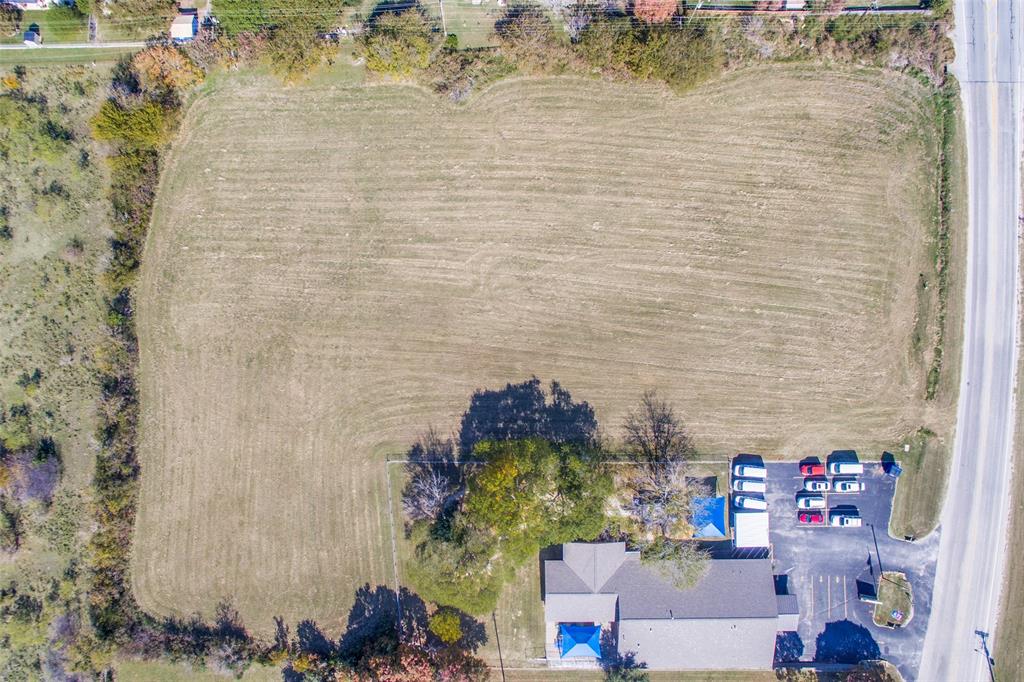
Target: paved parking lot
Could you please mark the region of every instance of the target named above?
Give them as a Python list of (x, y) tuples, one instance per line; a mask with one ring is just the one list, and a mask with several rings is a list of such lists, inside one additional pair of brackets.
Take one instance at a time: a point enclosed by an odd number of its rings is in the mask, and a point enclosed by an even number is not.
[[(865, 473), (857, 477), (866, 484), (865, 492), (850, 494), (826, 493), (827, 510), (857, 509), (864, 522), (861, 528), (829, 527), (827, 512), (824, 526), (799, 525), (795, 500), (804, 483), (797, 462), (768, 464), (767, 490), (775, 571), (790, 592), (797, 595), (800, 607), (799, 633), (781, 638), (777, 653), (780, 662), (798, 660), (842, 663), (882, 657), (897, 665), (906, 679), (916, 679), (930, 607), (938, 545), (938, 531), (922, 541), (910, 543), (890, 538), (887, 530), (896, 480), (886, 476), (880, 463), (865, 463)], [(873, 605), (858, 601), (858, 589), (876, 584), (880, 570), (905, 572), (913, 587), (914, 615), (910, 623), (900, 629), (892, 630), (876, 627), (872, 621)]]

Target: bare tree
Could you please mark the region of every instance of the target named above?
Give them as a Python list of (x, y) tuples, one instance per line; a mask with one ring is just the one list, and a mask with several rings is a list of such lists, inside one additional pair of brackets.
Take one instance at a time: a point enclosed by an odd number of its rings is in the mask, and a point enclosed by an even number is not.
[(571, 41), (575, 44), (580, 38), (584, 30), (589, 26), (593, 19), (593, 15), (590, 7), (582, 0), (578, 0), (576, 3), (566, 9), (563, 14), (566, 22), (566, 29)]
[(689, 541), (675, 542), (664, 539), (659, 539), (643, 548), (641, 552), (641, 561), (663, 575), (679, 589), (687, 589), (693, 587), (705, 576), (710, 566), (710, 553), (700, 547), (697, 543)]
[(436, 519), (446, 508), (461, 495), (462, 489), (455, 460), (455, 445), (453, 437), (443, 437), (434, 428), (430, 428), (409, 451), (409, 463), (406, 468), (410, 478), (403, 492), (403, 509), (409, 521), (428, 520)]
[(692, 442), (681, 421), (676, 415), (671, 405), (658, 397), (654, 391), (646, 391), (643, 395), (638, 409), (629, 413), (625, 420), (626, 442), (637, 460), (655, 463), (675, 461), (691, 457), (694, 452)]
[(632, 488), (633, 496), (630, 502), (629, 511), (646, 532), (656, 536), (667, 537), (673, 528), (687, 520), (689, 516), (693, 500), (710, 494), (709, 488), (700, 479), (689, 476), (688, 466), (682, 461), (648, 463), (633, 481)]

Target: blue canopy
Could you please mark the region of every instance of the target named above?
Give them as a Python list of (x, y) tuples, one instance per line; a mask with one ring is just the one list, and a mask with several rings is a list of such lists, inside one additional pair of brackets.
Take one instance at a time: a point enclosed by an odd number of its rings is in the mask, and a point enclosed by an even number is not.
[(560, 654), (562, 658), (573, 657), (601, 657), (600, 638), (601, 628), (597, 625), (577, 625), (559, 624)]
[(695, 528), (694, 537), (699, 538), (721, 538), (726, 536), (726, 497), (710, 497), (694, 498), (691, 507), (691, 524)]

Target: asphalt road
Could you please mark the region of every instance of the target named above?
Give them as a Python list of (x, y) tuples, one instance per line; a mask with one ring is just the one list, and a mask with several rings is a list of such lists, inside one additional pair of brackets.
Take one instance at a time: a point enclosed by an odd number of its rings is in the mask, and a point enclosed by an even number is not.
[(941, 520), (941, 536), (931, 616), (922, 654), (921, 680), (988, 680), (990, 675), (978, 632), (992, 633), (996, 625), (1006, 552), (1014, 420), (1014, 387), (1017, 333), (1018, 225), (1020, 211), (1022, 116), (1021, 79), (1024, 0), (955, 0), (957, 60), (953, 69), (961, 85), (967, 125), (969, 226), (965, 338), (956, 438), (949, 490)]

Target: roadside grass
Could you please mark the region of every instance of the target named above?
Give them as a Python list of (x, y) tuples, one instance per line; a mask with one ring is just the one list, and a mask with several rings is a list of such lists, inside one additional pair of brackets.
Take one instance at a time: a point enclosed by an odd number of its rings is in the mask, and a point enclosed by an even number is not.
[(936, 429), (924, 426), (897, 443), (893, 454), (904, 470), (897, 487), (889, 529), (891, 536), (920, 538), (932, 532), (938, 524), (946, 492), (954, 440), (951, 425), (955, 421), (956, 405), (959, 390), (964, 300), (967, 224), (966, 153), (959, 97), (952, 88), (948, 94), (935, 97), (935, 126), (938, 131), (936, 162), (938, 166), (936, 197), (931, 216), (933, 227), (928, 240), (930, 266), (919, 271), (917, 286), (917, 311), (911, 339), (912, 347), (923, 356), (928, 366), (924, 391), (932, 424), (946, 424), (945, 428)]
[(139, 51), (135, 48), (64, 48), (54, 49), (0, 50), (0, 67), (19, 65), (32, 66), (58, 66), (64, 64), (92, 64), (99, 63), (116, 62), (124, 56)]
[[(1010, 498), (1012, 507), (1007, 536), (1007, 546), (1010, 550), (1006, 560), (999, 616), (994, 639), (990, 644), (994, 661), (994, 671), (996, 682), (1015, 682), (1024, 679), (1024, 561), (1015, 560), (1013, 552), (1019, 552), (1024, 545), (1024, 396), (1020, 377), (1024, 377), (1024, 352), (1018, 357), (1016, 396), (1016, 412), (1013, 477)], [(1019, 338), (1024, 339), (1024, 316), (1021, 316), (1018, 330)], [(1024, 270), (1022, 270), (1020, 286), (1024, 289)]]
[(44, 43), (64, 43), (87, 42), (88, 38), (88, 18), (70, 7), (64, 6), (56, 6), (45, 10), (24, 10), (21, 25), (21, 29), (17, 35), (0, 39), (0, 44), (22, 44), (22, 34), (34, 24), (39, 26), (41, 36)]
[(910, 447), (907, 451), (901, 449), (894, 455), (904, 471), (897, 483), (889, 527), (890, 535), (896, 538), (920, 539), (932, 531), (937, 526), (945, 496), (952, 446), (952, 442), (942, 442), (935, 433), (927, 429), (921, 429), (904, 443)]
[[(881, 603), (875, 605), (873, 615), (873, 622), (880, 627), (905, 626), (913, 618), (913, 603), (912, 588), (904, 573), (887, 571), (882, 574), (878, 588), (878, 598)], [(896, 621), (890, 615), (898, 610), (904, 614), (902, 620)]]

